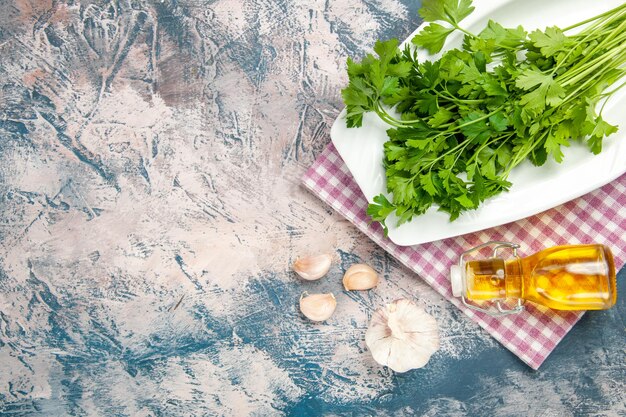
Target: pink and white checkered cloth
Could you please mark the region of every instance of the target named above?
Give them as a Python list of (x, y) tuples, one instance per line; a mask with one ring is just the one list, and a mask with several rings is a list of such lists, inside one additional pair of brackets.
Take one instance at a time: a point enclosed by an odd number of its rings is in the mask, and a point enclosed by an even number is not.
[(555, 311), (528, 303), (523, 313), (498, 318), (465, 308), (460, 301), (452, 296), (448, 275), (451, 265), (458, 262), (459, 255), (464, 251), (487, 241), (494, 240), (515, 242), (521, 245), (520, 254), (528, 256), (544, 248), (560, 244), (603, 243), (612, 249), (618, 269), (622, 267), (626, 259), (626, 174), (599, 189), (565, 204), (528, 218), (482, 231), (410, 247), (397, 246), (384, 236), (382, 228), (376, 223), (369, 224), (369, 219), (366, 213), (367, 202), (334, 146), (330, 143), (303, 177), (304, 185), (322, 200), (331, 206), (355, 225), (375, 242), (413, 271), (522, 360), (534, 369), (538, 368), (566, 334), (584, 313)]

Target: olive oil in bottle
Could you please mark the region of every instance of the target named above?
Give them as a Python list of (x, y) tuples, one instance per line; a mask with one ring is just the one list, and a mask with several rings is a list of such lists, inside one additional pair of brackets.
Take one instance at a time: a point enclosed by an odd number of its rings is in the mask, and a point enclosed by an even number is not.
[(614, 305), (617, 297), (615, 268), (612, 254), (606, 246), (594, 244), (558, 246), (546, 249), (528, 257), (505, 260), (500, 258), (468, 261), (460, 278), (462, 289), (461, 294), (469, 300), (503, 300), (509, 298), (521, 299), (559, 310), (593, 310), (608, 309)]

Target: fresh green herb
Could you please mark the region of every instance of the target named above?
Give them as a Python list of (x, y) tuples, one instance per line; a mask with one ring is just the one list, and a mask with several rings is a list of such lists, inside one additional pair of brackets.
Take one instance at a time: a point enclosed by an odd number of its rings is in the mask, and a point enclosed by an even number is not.
[[(536, 166), (544, 164), (549, 157), (560, 163), (563, 158), (562, 147), (582, 137), (592, 153), (602, 152), (602, 139), (618, 130), (602, 118), (603, 105), (597, 113), (598, 102), (609, 97), (624, 84), (606, 91), (626, 74), (626, 4), (564, 29), (552, 27), (527, 33), (522, 27), (506, 28), (491, 20), (479, 34), (473, 34), (458, 25), (474, 10), (470, 0), (424, 0), (420, 14), (429, 24), (412, 39), (412, 44), (400, 49), (396, 39), (375, 43), (375, 55), (369, 54), (359, 62), (348, 59), (349, 86), (341, 91), (347, 110), (347, 127), (360, 127), (365, 112), (374, 112), (391, 127), (383, 150), (389, 198), (379, 195), (368, 208), (368, 215), (385, 226), (386, 219), (393, 213), (401, 224), (423, 213), (433, 205), (448, 213), (452, 222), (464, 211), (475, 209), (488, 198), (509, 189), (511, 184), (507, 179), (512, 169), (528, 158)], [(414, 46), (436, 54), (441, 50), (447, 37), (456, 30), (464, 33), (463, 48), (447, 50), (438, 60), (419, 62)]]

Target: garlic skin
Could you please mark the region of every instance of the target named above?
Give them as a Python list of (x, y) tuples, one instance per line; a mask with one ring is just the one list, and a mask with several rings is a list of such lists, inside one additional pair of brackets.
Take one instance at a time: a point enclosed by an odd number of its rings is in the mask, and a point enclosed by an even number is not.
[(439, 349), (439, 334), (436, 320), (413, 302), (407, 299), (399, 299), (376, 311), (373, 316), (365, 336), (366, 344), (371, 352), (373, 357), (379, 364), (387, 366), (396, 372), (400, 373), (426, 365), (432, 354)]
[(346, 290), (368, 290), (375, 287), (378, 283), (379, 279), (377, 272), (372, 268), (365, 264), (354, 264), (345, 273), (343, 279), (343, 285)]
[(297, 259), (294, 263), (292, 268), (303, 279), (311, 281), (322, 278), (330, 269), (332, 261), (332, 256), (329, 254), (320, 254), (322, 255), (308, 256)]
[(313, 294), (309, 295), (306, 291), (300, 296), (300, 309), (303, 315), (313, 321), (319, 322), (324, 321), (331, 317), (335, 310), (337, 303), (333, 293), (323, 294)]

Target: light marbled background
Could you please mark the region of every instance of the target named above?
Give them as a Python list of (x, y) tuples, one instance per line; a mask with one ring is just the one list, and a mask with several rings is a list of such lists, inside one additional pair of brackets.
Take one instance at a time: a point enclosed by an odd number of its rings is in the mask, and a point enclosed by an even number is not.
[[(328, 128), (342, 107), (339, 91), (346, 83), (345, 57), (364, 55), (378, 38), (407, 36), (418, 23), (418, 2), (406, 0), (286, 1), (260, 0), (84, 2), (0, 0), (0, 414), (13, 415), (399, 415), (407, 414), (516, 416), (619, 415), (626, 413), (624, 301), (609, 311), (586, 316), (538, 372), (531, 371), (409, 272), (299, 185), (302, 174), (329, 141)], [(413, 297), (439, 320), (443, 346), (424, 369), (398, 376), (374, 363), (362, 340), (369, 316), (376, 308), (398, 297)], [(335, 292), (340, 306), (326, 324), (309, 324), (299, 314), (296, 301), (303, 290)], [(337, 260), (326, 279), (315, 283), (300, 282), (288, 269), (299, 254), (333, 251)], [(368, 262), (384, 276), (380, 287), (366, 294), (341, 291), (342, 272), (353, 262)]]

